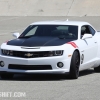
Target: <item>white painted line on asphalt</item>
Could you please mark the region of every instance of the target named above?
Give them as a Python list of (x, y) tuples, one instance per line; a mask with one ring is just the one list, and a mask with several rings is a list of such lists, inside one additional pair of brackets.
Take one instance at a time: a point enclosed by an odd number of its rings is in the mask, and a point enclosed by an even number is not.
[(25, 28), (24, 26), (23, 28), (17, 29), (9, 33), (19, 32), (17, 31), (23, 30), (24, 32)]
[(11, 34), (12, 33), (17, 32), (21, 30), (24, 30), (26, 28), (25, 27), (11, 31), (7, 33), (1, 33), (0, 36), (3, 35)]
[(5, 35), (10, 33), (2, 33), (4, 34), (0, 34), (0, 36)]
[(12, 18), (9, 18), (0, 20), (0, 22), (4, 21), (11, 20), (19, 18), (20, 17), (16, 17)]

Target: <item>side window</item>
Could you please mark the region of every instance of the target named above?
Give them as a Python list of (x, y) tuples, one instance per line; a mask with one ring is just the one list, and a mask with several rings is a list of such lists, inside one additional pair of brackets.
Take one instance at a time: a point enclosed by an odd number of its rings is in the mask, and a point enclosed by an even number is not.
[(91, 34), (91, 32), (88, 26), (89, 25), (84, 25), (86, 26), (82, 26), (81, 29), (81, 38), (82, 38), (84, 34)]
[(95, 31), (90, 25), (89, 28), (93, 36), (95, 33)]
[(28, 32), (25, 36), (27, 36), (34, 35), (38, 27), (37, 25), (36, 27), (35, 27)]

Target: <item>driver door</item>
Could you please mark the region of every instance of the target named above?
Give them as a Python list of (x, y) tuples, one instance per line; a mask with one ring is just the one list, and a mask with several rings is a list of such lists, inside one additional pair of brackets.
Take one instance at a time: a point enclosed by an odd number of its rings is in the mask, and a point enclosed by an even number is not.
[[(85, 69), (92, 67), (95, 63), (95, 59), (97, 55), (97, 49), (98, 45), (97, 47), (97, 41), (95, 37), (95, 33), (94, 35), (91, 30), (89, 25), (85, 25), (81, 27), (81, 43), (82, 45), (80, 49), (81, 49), (81, 52), (82, 56), (84, 56), (84, 58), (82, 57), (81, 61), (82, 60), (83, 60), (81, 64), (83, 65), (81, 65), (82, 67), (80, 68)], [(90, 38), (82, 39), (82, 38), (84, 34), (90, 34), (93, 36)]]

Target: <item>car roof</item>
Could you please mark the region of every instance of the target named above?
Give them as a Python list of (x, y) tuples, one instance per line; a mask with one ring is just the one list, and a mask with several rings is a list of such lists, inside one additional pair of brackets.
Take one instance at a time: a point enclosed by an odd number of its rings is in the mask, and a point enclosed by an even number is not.
[(87, 25), (91, 25), (87, 22), (81, 21), (62, 21), (57, 20), (53, 21), (43, 21), (35, 22), (29, 25), (73, 25), (78, 26)]

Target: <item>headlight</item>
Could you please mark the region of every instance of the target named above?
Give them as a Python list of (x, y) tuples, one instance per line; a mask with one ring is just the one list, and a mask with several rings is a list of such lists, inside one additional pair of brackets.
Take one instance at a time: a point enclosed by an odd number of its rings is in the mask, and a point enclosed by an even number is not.
[(61, 50), (57, 50), (59, 51), (55, 51), (54, 55), (57, 56), (61, 56), (63, 53), (63, 51)]
[(5, 55), (13, 55), (13, 51), (9, 50), (4, 50), (3, 48), (2, 53)]
[(49, 51), (49, 56), (59, 56), (63, 55), (63, 50), (59, 50), (55, 51)]
[(2, 53), (6, 55), (9, 55), (9, 50), (2, 50)]

